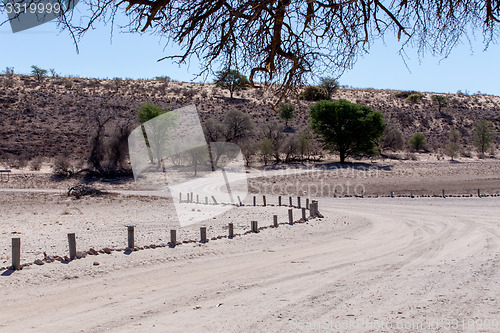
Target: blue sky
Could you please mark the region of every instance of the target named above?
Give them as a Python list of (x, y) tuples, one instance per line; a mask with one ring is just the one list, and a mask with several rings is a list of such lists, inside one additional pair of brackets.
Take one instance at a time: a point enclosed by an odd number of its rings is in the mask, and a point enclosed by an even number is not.
[[(0, 42), (2, 46), (0, 54), (0, 71), (7, 66), (14, 67), (17, 73), (29, 73), (31, 64), (47, 69), (54, 68), (60, 75), (77, 75), (83, 77), (114, 78), (112, 77), (149, 78), (161, 75), (167, 75), (180, 81), (191, 81), (200, 70), (199, 65), (195, 60), (188, 65), (179, 66), (167, 60), (160, 62), (156, 60), (166, 55), (179, 53), (179, 49), (175, 45), (167, 48), (157, 36), (121, 33), (115, 32), (112, 40), (109, 27), (102, 26), (87, 33), (79, 45), (81, 53), (77, 54), (71, 39), (66, 32), (60, 33), (55, 24), (49, 23), (26, 31), (13, 34), (8, 25), (0, 26)], [(370, 53), (360, 58), (352, 70), (345, 73), (339, 80), (341, 84), (361, 88), (394, 89), (455, 93), (459, 90), (471, 93), (481, 92), (500, 96), (500, 85), (498, 81), (500, 74), (500, 66), (497, 65), (500, 54), (500, 46), (493, 45), (484, 53), (481, 41), (474, 42), (471, 49), (468, 43), (457, 47), (447, 59), (433, 57), (429, 54), (420, 60), (412, 49), (408, 53), (411, 59), (407, 62), (410, 72), (398, 53), (400, 45), (394, 38), (388, 38), (386, 45), (380, 42), (372, 46)]]

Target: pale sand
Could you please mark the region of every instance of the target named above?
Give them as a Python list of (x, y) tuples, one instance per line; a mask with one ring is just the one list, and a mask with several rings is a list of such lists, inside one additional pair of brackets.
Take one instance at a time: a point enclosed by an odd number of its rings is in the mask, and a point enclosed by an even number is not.
[[(0, 276), (2, 307), (0, 314), (0, 330), (50, 332), (97, 332), (104, 331), (127, 332), (292, 332), (314, 327), (305, 324), (323, 322), (347, 324), (349, 320), (369, 320), (373, 323), (393, 323), (393, 329), (378, 329), (373, 331), (416, 331), (400, 325), (415, 323), (425, 325), (440, 320), (441, 331), (447, 332), (445, 320), (465, 320), (465, 331), (498, 331), (494, 329), (470, 329), (469, 319), (487, 319), (500, 321), (500, 211), (499, 198), (420, 198), (328, 199), (319, 199), (321, 212), (326, 218), (312, 220), (307, 224), (285, 225), (230, 240), (222, 239), (204, 245), (194, 244), (134, 252), (129, 255), (116, 252), (110, 255), (91, 256), (65, 264), (55, 263), (28, 267), (9, 276)], [(60, 216), (62, 225), (45, 225), (46, 230), (57, 230), (64, 245), (67, 226), (74, 222), (83, 232), (87, 220), (98, 242), (115, 237), (92, 221), (103, 207), (107, 207), (108, 218), (116, 228), (116, 240), (126, 238), (124, 226), (134, 220), (153, 221), (162, 214), (154, 198), (135, 198), (121, 202), (86, 198), (78, 207), (85, 207), (85, 200), (91, 203), (80, 215), (71, 204), (57, 204), (47, 196), (45, 218), (66, 208), (71, 215)], [(286, 219), (286, 207), (236, 209), (220, 219), (223, 223), (212, 227), (219, 232), (229, 220), (246, 227), (253, 218), (271, 222), (270, 216), (278, 211), (281, 220)], [(24, 247), (40, 247), (33, 234), (44, 229), (27, 219), (32, 227), (20, 227)], [(31, 209), (39, 209), (35, 206), (31, 208), (2, 207), (2, 221), (28, 218)], [(2, 249), (10, 246), (10, 226), (2, 225)], [(371, 331), (369, 327), (358, 326), (348, 331)], [(331, 327), (331, 331), (347, 331)]]

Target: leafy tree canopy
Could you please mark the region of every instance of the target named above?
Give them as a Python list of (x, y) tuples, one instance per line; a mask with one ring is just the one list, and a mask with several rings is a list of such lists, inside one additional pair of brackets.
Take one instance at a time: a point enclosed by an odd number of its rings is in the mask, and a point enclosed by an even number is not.
[(376, 149), (378, 142), (384, 131), (385, 127), (382, 113), (378, 111), (373, 110), (367, 106), (355, 104), (342, 99), (334, 102), (324, 100), (316, 103), (310, 107), (311, 123), (312, 130), (321, 136), (321, 141), (328, 150), (339, 153), (341, 163), (345, 162), (346, 157), (358, 154), (377, 154)]

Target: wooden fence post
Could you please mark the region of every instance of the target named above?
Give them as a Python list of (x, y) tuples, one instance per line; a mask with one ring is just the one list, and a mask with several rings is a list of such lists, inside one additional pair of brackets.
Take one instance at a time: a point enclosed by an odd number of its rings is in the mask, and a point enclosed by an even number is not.
[(477, 190), (478, 196), (480, 199), (481, 197), (481, 193), (480, 189)]
[(392, 190), (390, 194), (391, 198), (394, 198), (395, 196), (394, 192)]
[(281, 206), (282, 204), (282, 197), (280, 196), (278, 196), (278, 206)]
[(306, 198), (306, 209), (310, 209), (309, 198)]
[(306, 210), (305, 208), (301, 208), (302, 212), (302, 221), (304, 221), (305, 223), (306, 219)]
[(176, 246), (177, 241), (176, 240), (176, 231), (175, 229), (171, 229), (170, 232), (170, 247), (172, 247), (172, 248)]
[(228, 238), (231, 239), (234, 237), (234, 228), (233, 223), (229, 223), (228, 226)]
[(297, 206), (300, 210), (301, 206), (301, 198), (299, 195), (297, 198)]
[(293, 210), (291, 209), (288, 210), (289, 224), (292, 225), (293, 225)]
[(256, 221), (251, 221), (251, 228), (252, 232), (257, 233), (258, 231), (258, 222)]
[(265, 208), (266, 204), (266, 197), (267, 196), (263, 195), (263, 205)]
[(135, 247), (134, 240), (134, 226), (129, 226), (127, 227), (128, 231), (128, 247), (129, 249), (133, 249)]
[(253, 206), (256, 206), (256, 196), (253, 196)]
[(200, 227), (200, 242), (202, 243), (206, 243), (207, 237), (206, 227)]
[(237, 196), (238, 202), (239, 202), (239, 206), (242, 206), (242, 204), (240, 196)]
[(193, 192), (190, 192), (190, 203), (193, 203)]
[(199, 196), (197, 193), (196, 199), (197, 197), (196, 203), (199, 204)]
[(276, 229), (278, 226), (278, 217), (277, 215), (273, 215), (273, 225)]
[(21, 269), (20, 260), (20, 252), (21, 254), (20, 248), (21, 242), (20, 238), (12, 238), (12, 264), (13, 270), (19, 270)]
[(182, 192), (180, 192), (179, 195), (179, 203), (182, 203)]
[(69, 256), (71, 260), (75, 259), (76, 257), (76, 238), (75, 233), (68, 233), (69, 252)]
[(310, 216), (310, 217), (314, 217), (315, 215), (314, 209), (315, 203), (316, 202), (312, 201), (309, 206)]
[(216, 198), (213, 196), (211, 196), (212, 199), (214, 203), (214, 205), (217, 205), (218, 204)]
[(208, 197), (205, 197), (205, 205), (208, 205)]
[(292, 207), (293, 205), (292, 198), (290, 195), (289, 200), (289, 207)]
[(442, 197), (445, 198), (446, 198), (445, 190), (443, 188), (442, 193)]

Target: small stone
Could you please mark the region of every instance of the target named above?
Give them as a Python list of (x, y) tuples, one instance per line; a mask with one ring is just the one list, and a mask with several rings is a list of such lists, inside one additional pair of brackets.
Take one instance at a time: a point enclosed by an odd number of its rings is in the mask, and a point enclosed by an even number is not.
[(102, 251), (107, 254), (111, 254), (111, 250), (108, 248), (104, 248)]
[(37, 258), (34, 262), (34, 264), (39, 265), (44, 265), (44, 262), (42, 260), (38, 259)]
[(94, 263), (93, 261), (93, 266), (99, 266), (100, 264), (100, 263), (95, 261)]

